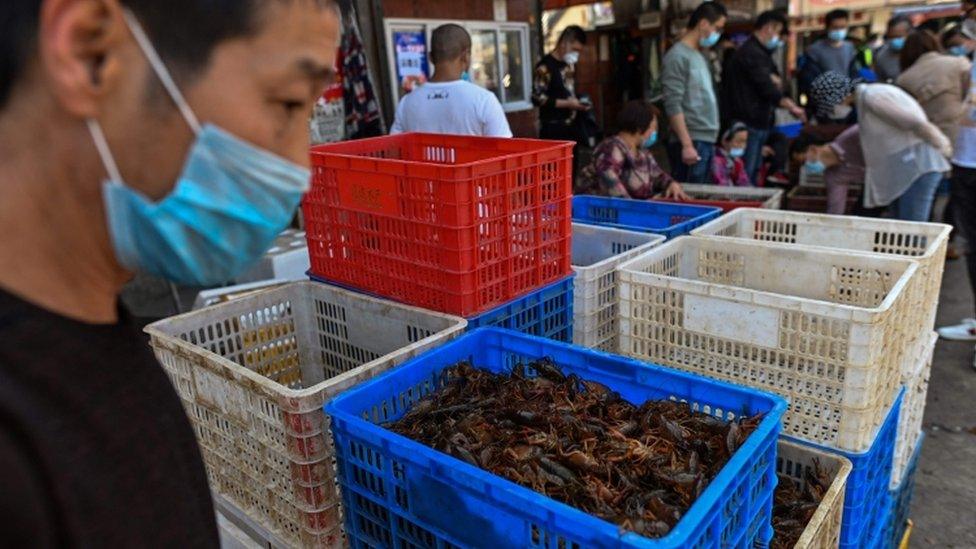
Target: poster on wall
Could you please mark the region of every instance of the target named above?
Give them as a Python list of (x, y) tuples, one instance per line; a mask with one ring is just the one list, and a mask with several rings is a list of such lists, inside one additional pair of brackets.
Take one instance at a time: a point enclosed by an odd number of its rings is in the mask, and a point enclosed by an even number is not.
[(426, 83), (428, 72), (427, 48), (425, 34), (423, 30), (397, 30), (393, 32), (394, 51), (397, 76), (401, 93), (410, 92), (416, 85)]

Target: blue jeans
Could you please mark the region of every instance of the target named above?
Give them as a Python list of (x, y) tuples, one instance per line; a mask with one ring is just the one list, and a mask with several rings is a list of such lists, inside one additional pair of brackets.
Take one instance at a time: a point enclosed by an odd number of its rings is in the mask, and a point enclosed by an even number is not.
[(683, 162), (681, 156), (682, 144), (678, 141), (673, 141), (668, 143), (668, 153), (673, 177), (676, 181), (686, 183), (710, 183), (710, 174), (712, 161), (714, 154), (714, 144), (708, 142), (695, 140), (693, 143), (700, 159), (696, 164), (688, 165)]
[(893, 210), (897, 219), (909, 221), (925, 222), (929, 220), (936, 191), (944, 175), (938, 172), (931, 172), (923, 175), (916, 179), (902, 195), (895, 201)]
[(749, 176), (750, 181), (754, 187), (757, 183), (756, 179), (760, 167), (762, 163), (762, 149), (769, 137), (770, 129), (758, 129), (749, 127), (748, 139), (743, 159), (746, 171)]

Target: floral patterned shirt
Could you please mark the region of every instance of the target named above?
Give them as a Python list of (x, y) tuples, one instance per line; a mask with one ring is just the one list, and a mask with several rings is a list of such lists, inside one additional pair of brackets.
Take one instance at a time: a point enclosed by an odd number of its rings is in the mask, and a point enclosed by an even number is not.
[(576, 186), (575, 193), (638, 199), (648, 199), (665, 190), (674, 180), (657, 163), (649, 151), (642, 149), (635, 151), (619, 137), (614, 136), (604, 139), (594, 150), (592, 163), (583, 169)]

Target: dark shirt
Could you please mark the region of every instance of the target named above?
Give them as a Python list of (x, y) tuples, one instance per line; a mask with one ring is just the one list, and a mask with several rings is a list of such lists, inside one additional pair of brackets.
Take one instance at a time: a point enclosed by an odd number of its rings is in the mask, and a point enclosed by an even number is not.
[(572, 125), (575, 119), (576, 110), (555, 107), (557, 99), (568, 99), (575, 96), (574, 81), (574, 69), (569, 65), (547, 53), (535, 67), (532, 95), (532, 103), (539, 108), (539, 115), (542, 126), (553, 124)]
[(218, 541), (213, 506), (200, 453), (190, 424), (169, 379), (148, 348), (146, 339), (125, 314), (117, 325), (91, 325), (61, 317), (0, 291), (0, 432), (0, 531), (5, 536), (0, 545), (42, 547), (137, 547), (217, 547)]
[(724, 103), (729, 111), (729, 122), (740, 121), (753, 128), (760, 129), (768, 129), (772, 126), (774, 110), (783, 97), (783, 92), (772, 80), (771, 75), (780, 75), (770, 52), (753, 34), (732, 56), (728, 64), (723, 89), (725, 96)]

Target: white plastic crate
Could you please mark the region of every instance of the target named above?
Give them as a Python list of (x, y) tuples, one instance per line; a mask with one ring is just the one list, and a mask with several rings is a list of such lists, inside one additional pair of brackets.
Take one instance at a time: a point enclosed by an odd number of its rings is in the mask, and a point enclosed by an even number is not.
[(791, 406), (784, 417), (782, 433), (834, 448), (857, 452), (868, 449), (899, 388), (901, 358), (906, 347), (905, 326), (913, 324), (909, 283), (919, 267), (915, 261), (870, 254), (724, 238), (682, 237), (665, 243), (619, 266), (622, 354), (775, 392), (787, 398)]
[(310, 268), (310, 259), (305, 232), (292, 229), (287, 229), (278, 236), (273, 245), (257, 263), (236, 279), (237, 283), (257, 282), (272, 279), (297, 280), (307, 279), (307, 273)]
[(281, 279), (266, 280), (210, 289), (200, 291), (195, 298), (192, 310), (200, 309), (263, 291), (271, 288), (288, 284), (293, 281)]
[(146, 328), (156, 356), (171, 378), (196, 431), (212, 489), (287, 544), (305, 546), (341, 546), (340, 498), (335, 487), (332, 440), (322, 406), (327, 399), (463, 332), (466, 320), (378, 299), (320, 283), (297, 282), (154, 323)]
[(761, 209), (781, 209), (784, 191), (773, 187), (747, 187), (725, 186), (710, 184), (704, 184), (682, 183), (683, 190), (694, 199), (699, 200), (717, 202), (762, 202)]
[(578, 345), (616, 353), (618, 346), (619, 318), (619, 296), (616, 267), (621, 263), (667, 240), (664, 235), (635, 232), (615, 228), (573, 223), (572, 264), (575, 273), (573, 313), (573, 342)]
[(852, 463), (842, 456), (825, 452), (811, 447), (780, 440), (777, 447), (776, 469), (777, 473), (790, 477), (802, 488), (807, 472), (817, 467), (828, 474), (832, 480), (827, 491), (793, 549), (834, 549), (839, 545), (847, 480), (852, 470)]
[(815, 246), (910, 257), (920, 263), (918, 282), (922, 290), (916, 293), (918, 300), (917, 307), (923, 310), (915, 335), (921, 337), (920, 344), (925, 345), (924, 339), (933, 329), (944, 267), (946, 250), (951, 227), (945, 224), (912, 222), (882, 219), (749, 208), (736, 210), (692, 231), (691, 235), (726, 237)]
[(903, 363), (902, 374), (902, 383), (906, 389), (900, 412), (890, 488), (894, 490), (899, 486), (922, 433), (922, 424), (935, 347), (938, 337), (937, 333), (930, 333), (922, 345), (917, 348), (915, 353), (907, 357)]

